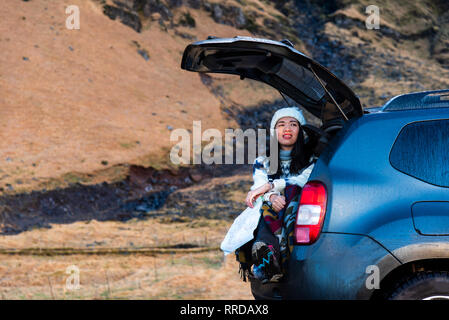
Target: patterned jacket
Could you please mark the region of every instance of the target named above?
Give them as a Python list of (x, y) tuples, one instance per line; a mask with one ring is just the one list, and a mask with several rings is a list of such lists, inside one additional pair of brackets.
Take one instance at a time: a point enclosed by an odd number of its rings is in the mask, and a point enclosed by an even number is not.
[(290, 166), (291, 160), (281, 160), (280, 163), (281, 169), (281, 173), (280, 177), (276, 179), (272, 179), (268, 174), (269, 162), (269, 158), (265, 156), (260, 157), (256, 158), (253, 164), (253, 177), (254, 183), (250, 190), (255, 189), (270, 181), (274, 183), (274, 188), (268, 192), (264, 196), (264, 201), (269, 201), (270, 196), (273, 194), (279, 194), (283, 193), (286, 187), (291, 186), (297, 186), (301, 188), (305, 185), (314, 167), (314, 163), (312, 163), (308, 166), (302, 169), (298, 174), (294, 174), (290, 173)]

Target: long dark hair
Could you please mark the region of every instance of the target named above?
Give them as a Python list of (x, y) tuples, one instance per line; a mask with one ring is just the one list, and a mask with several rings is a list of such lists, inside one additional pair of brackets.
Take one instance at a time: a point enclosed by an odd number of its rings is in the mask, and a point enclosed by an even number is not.
[[(298, 121), (299, 128), (297, 139), (293, 147), (291, 154), (290, 173), (297, 174), (304, 168), (308, 165), (310, 156), (305, 148), (305, 142), (303, 130), (301, 126)], [(269, 176), (274, 179), (275, 179), (280, 177), (282, 173), (282, 169), (280, 165), (280, 151), (281, 149), (278, 141), (278, 166), (276, 174)]]

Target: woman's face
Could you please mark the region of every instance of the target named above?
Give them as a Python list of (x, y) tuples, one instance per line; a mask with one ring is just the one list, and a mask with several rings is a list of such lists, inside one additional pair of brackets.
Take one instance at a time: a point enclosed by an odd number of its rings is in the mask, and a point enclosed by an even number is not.
[(277, 129), (277, 136), (281, 149), (285, 150), (289, 150), (293, 149), (293, 147), (297, 140), (300, 127), (298, 122), (295, 118), (291, 117), (284, 117), (279, 119), (276, 124), (275, 129)]

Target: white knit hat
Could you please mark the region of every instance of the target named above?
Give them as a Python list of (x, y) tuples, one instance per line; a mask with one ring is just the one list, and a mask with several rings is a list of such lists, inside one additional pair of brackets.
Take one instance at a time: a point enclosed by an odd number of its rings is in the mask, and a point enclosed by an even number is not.
[(284, 117), (292, 117), (296, 119), (301, 125), (305, 125), (306, 121), (301, 110), (297, 107), (285, 107), (287, 108), (282, 108), (276, 111), (272, 118), (270, 128), (273, 131), (278, 120)]

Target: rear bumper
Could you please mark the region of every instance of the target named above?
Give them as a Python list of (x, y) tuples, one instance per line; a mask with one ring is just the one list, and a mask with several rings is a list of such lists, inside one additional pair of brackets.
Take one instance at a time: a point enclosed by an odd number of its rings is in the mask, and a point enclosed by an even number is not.
[(372, 284), (375, 271), (367, 270), (368, 266), (378, 266), (379, 284), (383, 277), (400, 264), (392, 255), (373, 239), (360, 235), (329, 233), (322, 233), (317, 242), (309, 246), (295, 246), (290, 260), (288, 277), (284, 282), (277, 284), (273, 283), (267, 284), (262, 284), (258, 281), (251, 281), (251, 287), (254, 297), (258, 299), (369, 299), (376, 289), (367, 288), (366, 283)]

